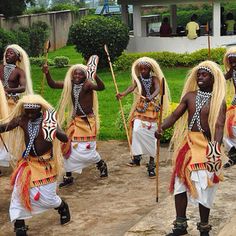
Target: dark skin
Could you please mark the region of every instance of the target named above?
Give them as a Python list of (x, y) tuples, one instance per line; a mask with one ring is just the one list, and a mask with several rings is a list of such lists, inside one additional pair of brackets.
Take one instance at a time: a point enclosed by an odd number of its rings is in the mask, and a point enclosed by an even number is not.
[[(236, 70), (236, 57), (229, 57), (228, 59), (230, 67), (229, 71), (225, 74), (225, 79), (227, 80), (231, 79), (233, 75), (233, 71)], [(234, 87), (235, 91), (235, 95), (236, 93), (236, 85), (234, 81), (233, 82)]]
[[(25, 74), (23, 70), (17, 67), (12, 71), (12, 72), (9, 78), (8, 84), (9, 82), (9, 88), (4, 88), (6, 93), (10, 94), (11, 93), (21, 93), (25, 92), (26, 86), (26, 81)], [(6, 63), (8, 64), (12, 64), (16, 65), (16, 64), (19, 59), (17, 55), (14, 51), (14, 50), (10, 48), (8, 49), (7, 50), (5, 56)], [(4, 79), (4, 65), (0, 65), (0, 78), (2, 82)]]
[[(105, 89), (105, 85), (102, 81), (97, 75), (95, 76), (96, 84), (91, 82), (91, 81), (86, 79), (86, 75), (84, 71), (79, 69), (77, 69), (73, 72), (72, 77), (72, 85), (84, 83), (79, 97), (79, 102), (85, 114), (89, 114), (93, 113), (93, 90), (97, 91), (101, 91)], [(51, 76), (47, 65), (43, 65), (43, 72), (46, 76), (46, 77), (48, 84), (51, 88), (58, 89), (63, 89), (64, 85), (64, 81), (54, 81)], [(71, 91), (71, 93), (73, 105), (75, 104), (75, 100), (74, 98), (73, 91)], [(83, 115), (78, 108), (76, 115)]]
[[(185, 95), (182, 99), (179, 105), (173, 113), (165, 120), (161, 126), (161, 130), (157, 130), (155, 134), (156, 138), (160, 138), (164, 130), (174, 125), (177, 120), (187, 111), (188, 113), (188, 125), (192, 118), (195, 111), (195, 103), (197, 91), (193, 91), (195, 92), (190, 92)], [(214, 80), (213, 76), (208, 72), (204, 70), (200, 69), (197, 74), (197, 83), (200, 90), (206, 92), (212, 92), (213, 88)], [(214, 140), (220, 143), (222, 142), (224, 128), (226, 108), (226, 104), (224, 101), (220, 108), (219, 116), (216, 123), (215, 130), (215, 135)], [(175, 205), (177, 217), (181, 217), (186, 218), (187, 200), (187, 196), (186, 192), (175, 195)], [(210, 102), (204, 105), (202, 109), (200, 115), (201, 119), (201, 123), (202, 129), (205, 131), (205, 135), (210, 141), (211, 137), (210, 130), (208, 122), (208, 118), (210, 109)], [(201, 222), (207, 223), (209, 217), (210, 209), (200, 204), (199, 205), (199, 210)], [(191, 130), (197, 132), (199, 131), (197, 127), (196, 122)]]
[[(28, 127), (28, 123), (29, 121), (33, 121), (40, 117), (41, 113), (41, 108), (38, 109), (25, 109), (23, 114), (20, 116), (15, 118), (9, 122), (5, 124), (0, 125), (0, 133), (1, 133), (12, 130), (18, 126), (22, 128), (24, 132), (25, 142), (26, 147), (29, 141)], [(52, 148), (52, 142), (49, 142), (44, 139), (43, 132), (40, 128), (39, 133), (34, 142), (35, 149), (38, 156), (44, 155), (45, 153), (49, 152)], [(58, 127), (57, 126), (56, 134), (56, 138), (60, 140), (62, 142), (66, 142), (69, 140), (68, 139), (65, 133)], [(31, 148), (30, 155), (35, 156), (35, 155)]]
[[(151, 91), (150, 90), (151, 96), (149, 97), (146, 96), (146, 92), (140, 78), (139, 77), (142, 87), (142, 96), (146, 98), (144, 99), (148, 102), (150, 101), (158, 95), (160, 90), (159, 87), (158, 78), (154, 76), (152, 76), (152, 80)], [(133, 84), (127, 88), (124, 92), (118, 93), (116, 96), (117, 99), (120, 99), (132, 92), (134, 91), (137, 86), (136, 82), (133, 83), (135, 84)], [(139, 67), (139, 71), (144, 79), (148, 79), (150, 75), (151, 70), (148, 66), (144, 65), (140, 65)]]

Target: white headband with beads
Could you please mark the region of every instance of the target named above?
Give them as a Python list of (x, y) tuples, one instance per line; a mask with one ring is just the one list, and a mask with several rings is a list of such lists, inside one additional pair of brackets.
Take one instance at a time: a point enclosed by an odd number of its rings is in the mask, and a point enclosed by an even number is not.
[(141, 61), (137, 64), (142, 65), (149, 67), (150, 69), (152, 67), (150, 63), (146, 61), (143, 60)]
[(236, 53), (230, 53), (229, 55), (228, 53), (228, 58), (232, 57), (236, 57)]
[(206, 71), (213, 75), (213, 74), (212, 70), (208, 67), (204, 66), (200, 66), (198, 69), (198, 70), (202, 70), (201, 69)]
[(26, 103), (23, 105), (25, 109), (37, 109), (41, 108), (41, 105), (39, 104), (30, 103)]

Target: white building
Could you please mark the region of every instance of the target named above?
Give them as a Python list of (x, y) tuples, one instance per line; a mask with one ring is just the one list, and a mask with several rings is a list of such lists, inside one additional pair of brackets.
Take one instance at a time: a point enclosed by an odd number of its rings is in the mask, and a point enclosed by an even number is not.
[(210, 38), (210, 44), (212, 48), (220, 47), (232, 44), (236, 44), (236, 35), (228, 36), (220, 36), (221, 16), (221, 3), (228, 2), (231, 0), (226, 1), (222, 0), (205, 0), (195, 1), (191, 0), (187, 1), (181, 0), (118, 0), (118, 3), (121, 4), (122, 10), (122, 18), (125, 23), (127, 23), (127, 5), (133, 5), (133, 22), (134, 32), (133, 36), (130, 36), (130, 40), (127, 48), (128, 52), (140, 52), (163, 51), (177, 52), (181, 53), (186, 52), (191, 52), (200, 49), (208, 47), (208, 36), (201, 36), (194, 40), (189, 40), (186, 36), (170, 37), (160, 37), (156, 36), (148, 37), (146, 34), (146, 23), (142, 20), (141, 13), (141, 7), (147, 5), (163, 6), (165, 5), (169, 6), (171, 15), (171, 19), (170, 19), (173, 31), (175, 31), (177, 27), (176, 23), (177, 21), (177, 8), (178, 4), (203, 3), (213, 3), (213, 34)]

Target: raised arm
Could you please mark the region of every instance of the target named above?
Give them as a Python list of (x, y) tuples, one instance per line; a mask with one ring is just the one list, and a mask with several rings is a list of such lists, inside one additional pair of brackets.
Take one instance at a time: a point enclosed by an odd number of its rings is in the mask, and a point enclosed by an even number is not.
[(68, 143), (68, 138), (64, 131), (60, 128), (57, 126), (56, 136), (57, 138), (58, 139), (62, 142), (66, 143), (67, 141)]
[(4, 124), (1, 124), (0, 127), (0, 133), (6, 132), (12, 130), (17, 127), (18, 127), (20, 123), (21, 117), (17, 117), (13, 119), (9, 122)]
[(233, 74), (233, 68), (229, 68), (231, 69), (224, 75), (226, 80), (228, 80), (232, 78)]
[(56, 89), (63, 89), (64, 85), (64, 82), (62, 81), (54, 81), (51, 76), (49, 71), (48, 66), (47, 64), (44, 64), (42, 70), (46, 77), (48, 85), (49, 85), (49, 87)]
[(221, 144), (222, 142), (224, 132), (224, 128), (226, 115), (226, 105), (225, 100), (221, 106), (220, 113), (219, 111), (219, 116), (216, 123), (215, 130), (215, 135), (214, 140)]
[(105, 89), (105, 86), (102, 80), (96, 75), (95, 74), (95, 79), (96, 83), (90, 83), (90, 89), (98, 91), (101, 91)]

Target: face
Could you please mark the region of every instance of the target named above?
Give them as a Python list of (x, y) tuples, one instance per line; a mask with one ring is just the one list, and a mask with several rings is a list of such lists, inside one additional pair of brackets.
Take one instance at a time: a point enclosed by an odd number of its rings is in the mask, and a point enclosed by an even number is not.
[(16, 54), (13, 49), (9, 48), (8, 48), (5, 55), (6, 63), (11, 64), (17, 63), (15, 62), (18, 60), (18, 56)]
[(77, 70), (74, 70), (72, 77), (72, 82), (75, 84), (79, 84), (83, 82), (84, 82), (84, 81), (86, 78), (85, 72), (84, 71), (80, 69), (75, 69)]
[(24, 109), (26, 117), (30, 120), (34, 120), (38, 118), (41, 114), (41, 108), (33, 109), (28, 109), (26, 108)]
[(228, 59), (230, 67), (231, 68), (235, 70), (236, 70), (236, 57), (229, 57)]
[(214, 81), (213, 75), (207, 71), (203, 69), (199, 69), (201, 70), (198, 70), (197, 75), (197, 82), (198, 86), (200, 89), (200, 90), (209, 92), (212, 91), (213, 87)]
[(151, 69), (146, 65), (141, 64), (139, 67), (140, 72), (142, 77), (145, 78), (149, 78)]

